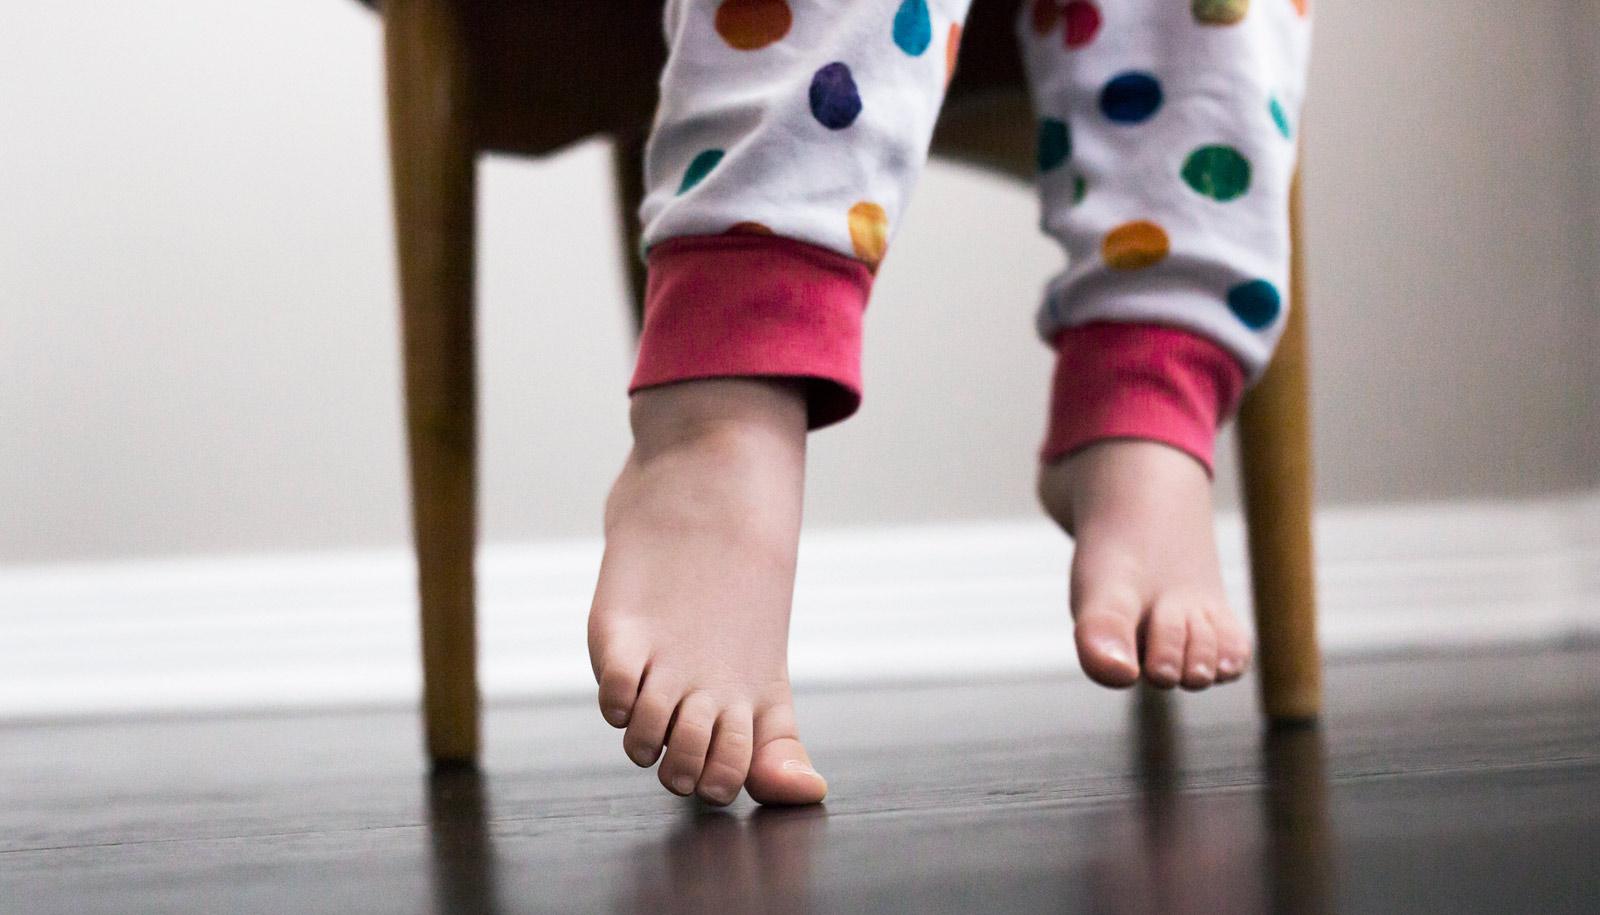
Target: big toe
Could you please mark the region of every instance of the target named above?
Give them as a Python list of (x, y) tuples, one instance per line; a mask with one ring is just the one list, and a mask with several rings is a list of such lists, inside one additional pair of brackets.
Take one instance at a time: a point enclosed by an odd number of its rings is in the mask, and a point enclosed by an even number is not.
[(770, 740), (755, 750), (745, 788), (752, 799), (764, 805), (804, 805), (817, 803), (823, 800), (828, 790), (827, 782), (814, 768), (805, 749), (797, 739), (784, 737)]
[(1114, 688), (1130, 687), (1137, 682), (1140, 672), (1137, 656), (1136, 637), (1139, 606), (1135, 597), (1122, 600), (1107, 598), (1085, 600), (1076, 615), (1074, 635), (1081, 664), (1086, 674), (1097, 683)]

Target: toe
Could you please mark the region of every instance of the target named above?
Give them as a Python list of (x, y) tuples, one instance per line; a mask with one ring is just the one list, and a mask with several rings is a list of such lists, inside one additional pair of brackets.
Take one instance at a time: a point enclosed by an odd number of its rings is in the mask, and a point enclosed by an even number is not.
[(1080, 600), (1074, 600), (1074, 636), (1081, 665), (1088, 676), (1096, 682), (1114, 688), (1129, 687), (1137, 681), (1140, 671), (1137, 659), (1136, 636), (1140, 605), (1137, 595), (1130, 592), (1124, 594), (1105, 592), (1087, 594)]
[(754, 751), (746, 788), (753, 800), (766, 805), (800, 805), (818, 803), (827, 795), (827, 782), (814, 768), (805, 749), (796, 736), (791, 708), (785, 707), (770, 710), (756, 718), (754, 732)]
[(1151, 685), (1166, 689), (1178, 685), (1182, 678), (1188, 627), (1184, 613), (1171, 603), (1154, 606), (1146, 619), (1144, 630), (1144, 676)]
[(716, 700), (704, 693), (690, 693), (679, 705), (666, 738), (666, 750), (657, 773), (662, 785), (675, 795), (687, 796), (694, 792), (705, 763), (719, 709)]
[(1233, 613), (1225, 607), (1213, 612), (1210, 617), (1218, 639), (1217, 683), (1224, 683), (1236, 680), (1248, 669), (1251, 655), (1250, 641), (1243, 627)]
[(749, 773), (754, 748), (752, 713), (748, 707), (732, 707), (724, 710), (715, 727), (710, 746), (696, 791), (699, 796), (708, 803), (723, 807), (735, 800)]
[(1217, 635), (1207, 613), (1195, 610), (1188, 615), (1188, 632), (1181, 686), (1189, 690), (1200, 690), (1209, 687), (1215, 680), (1218, 662)]
[(603, 718), (614, 727), (621, 728), (628, 726), (648, 658), (644, 650), (632, 650), (619, 646), (615, 650), (608, 648), (602, 650), (597, 660), (598, 697)]
[(650, 767), (659, 756), (673, 713), (682, 694), (652, 682), (648, 674), (634, 706), (623, 739), (623, 747), (629, 758), (640, 767)]

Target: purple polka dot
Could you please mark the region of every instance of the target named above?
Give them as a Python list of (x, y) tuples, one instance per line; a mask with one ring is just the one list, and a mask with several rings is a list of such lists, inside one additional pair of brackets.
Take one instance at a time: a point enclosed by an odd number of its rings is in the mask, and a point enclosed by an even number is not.
[(832, 130), (840, 130), (852, 125), (862, 111), (862, 101), (849, 67), (841, 62), (834, 62), (822, 67), (815, 73), (810, 88), (809, 96), (811, 111), (818, 122)]

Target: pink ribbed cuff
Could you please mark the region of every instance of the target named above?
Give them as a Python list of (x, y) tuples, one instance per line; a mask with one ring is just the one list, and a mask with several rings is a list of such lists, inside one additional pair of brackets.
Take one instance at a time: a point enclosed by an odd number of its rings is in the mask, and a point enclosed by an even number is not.
[(822, 248), (777, 236), (730, 234), (673, 238), (650, 248), (644, 325), (630, 394), (643, 388), (686, 380), (738, 376), (807, 378), (808, 412), (811, 429), (844, 420), (860, 405), (862, 320), (873, 278), (866, 264)]
[(1211, 474), (1216, 433), (1221, 422), (1233, 414), (1245, 389), (1244, 367), (1226, 350), (1192, 331), (1156, 324), (1096, 322), (1061, 330), (1052, 341), (1058, 355), (1052, 390), (1049, 427), (1040, 458), (1048, 464), (1098, 440), (1129, 437), (1166, 443), (1191, 455)]

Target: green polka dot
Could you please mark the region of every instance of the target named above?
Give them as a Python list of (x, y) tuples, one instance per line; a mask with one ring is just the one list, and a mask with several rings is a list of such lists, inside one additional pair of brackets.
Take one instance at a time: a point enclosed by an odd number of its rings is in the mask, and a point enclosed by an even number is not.
[(1210, 145), (1195, 150), (1188, 158), (1182, 170), (1182, 177), (1187, 184), (1197, 192), (1221, 202), (1227, 202), (1241, 197), (1248, 191), (1251, 180), (1251, 167), (1249, 161), (1234, 148), (1222, 145)]
[(686, 170), (677, 194), (682, 195), (697, 185), (715, 169), (725, 155), (724, 151), (719, 149), (708, 149), (697, 154)]
[(1074, 179), (1074, 186), (1072, 200), (1072, 204), (1076, 205), (1082, 202), (1086, 195), (1087, 189), (1087, 183), (1085, 178), (1081, 175), (1076, 175)]
[(1252, 330), (1260, 330), (1271, 324), (1281, 312), (1281, 294), (1273, 284), (1265, 280), (1257, 279), (1232, 287), (1227, 296), (1228, 307), (1239, 320)]
[(1274, 97), (1269, 101), (1269, 112), (1275, 125), (1284, 138), (1291, 139), (1293, 131), (1286, 112), (1278, 98)]
[(1249, 0), (1193, 0), (1192, 8), (1195, 19), (1202, 24), (1224, 26), (1237, 24), (1245, 18), (1249, 9)]
[(1067, 124), (1061, 120), (1045, 118), (1039, 122), (1037, 132), (1037, 165), (1040, 172), (1050, 171), (1064, 164), (1072, 153), (1072, 142), (1070, 130)]

